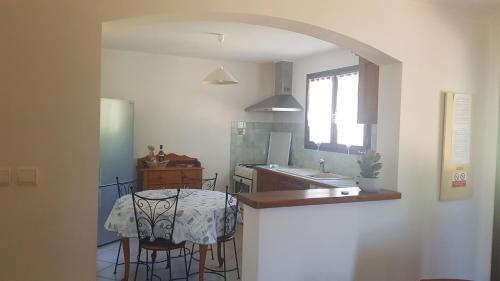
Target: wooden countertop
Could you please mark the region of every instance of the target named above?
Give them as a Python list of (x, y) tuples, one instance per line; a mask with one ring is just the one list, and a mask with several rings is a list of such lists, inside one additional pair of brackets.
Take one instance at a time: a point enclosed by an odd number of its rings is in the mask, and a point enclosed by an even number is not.
[(391, 200), (401, 199), (401, 193), (387, 190), (382, 190), (377, 193), (369, 193), (361, 191), (357, 188), (323, 188), (321, 189), (297, 190), (276, 191), (249, 193), (241, 193), (237, 195), (239, 201), (255, 209), (286, 207), (313, 205), (346, 203), (372, 201)]

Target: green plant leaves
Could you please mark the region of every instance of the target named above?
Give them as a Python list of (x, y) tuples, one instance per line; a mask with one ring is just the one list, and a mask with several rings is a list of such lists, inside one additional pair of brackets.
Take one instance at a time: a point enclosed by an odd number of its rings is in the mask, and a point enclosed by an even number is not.
[(365, 178), (375, 178), (380, 174), (379, 169), (380, 171), (383, 165), (380, 161), (381, 157), (380, 153), (376, 153), (375, 151), (369, 150), (364, 154), (362, 155), (360, 160), (357, 161), (358, 165), (359, 165), (361, 170), (360, 175)]

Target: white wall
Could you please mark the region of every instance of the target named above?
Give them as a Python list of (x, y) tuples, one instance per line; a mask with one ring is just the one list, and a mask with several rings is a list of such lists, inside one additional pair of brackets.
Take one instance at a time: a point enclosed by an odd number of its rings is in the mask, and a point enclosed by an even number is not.
[[(487, 22), (474, 26), (471, 21), (468, 26), (465, 22), (454, 26), (453, 31), (445, 41), (446, 48), (440, 52), (426, 50), (428, 57), (422, 62), (411, 61), (403, 66), (403, 76), (420, 77), (416, 80), (403, 79), (403, 92), (419, 88), (421, 83), (429, 82), (428, 86), (436, 91), (445, 90), (471, 94), (473, 99), (472, 142), (471, 152), (473, 197), (467, 200), (448, 202), (440, 202), (434, 188), (439, 186), (441, 162), (442, 118), (444, 111), (442, 94), (430, 96), (424, 94), (402, 95), (402, 110), (400, 148), (400, 161), (408, 161), (405, 169), (398, 176), (403, 179), (414, 178), (419, 187), (411, 190), (404, 195), (417, 199), (411, 203), (419, 213), (416, 223), (425, 226), (418, 229), (421, 233), (421, 257), (422, 271), (427, 276), (445, 276), (452, 272), (474, 280), (489, 280), (490, 272), (494, 189), (496, 158), (497, 123), (498, 113), (498, 91), (490, 91), (489, 64), (486, 60), (489, 51)], [(460, 57), (460, 61), (443, 64), (442, 58)], [(425, 138), (417, 136), (423, 132), (427, 133)], [(465, 70), (453, 73), (452, 68)], [(451, 45), (462, 44), (459, 49)], [(409, 67), (409, 63), (421, 67)], [(449, 235), (453, 232), (462, 235)], [(409, 122), (410, 115), (415, 117)], [(418, 139), (412, 142), (409, 138)]]
[(387, 189), (395, 190), (399, 190), (398, 177), (399, 145), (401, 104), (402, 74), (402, 63), (394, 63), (380, 66), (379, 71), (379, 85), (378, 108), (378, 118), (376, 128), (377, 132), (376, 139), (376, 149), (382, 156), (383, 167), (380, 176), (380, 185)]
[[(228, 183), (231, 122), (236, 120), (259, 121), (272, 121), (272, 115), (268, 113), (245, 113), (244, 108), (271, 95), (273, 91), (273, 73), (272, 64), (262, 64), (220, 61), (108, 49), (104, 49), (102, 53), (102, 96), (127, 99), (135, 102), (135, 122), (134, 153), (137, 158), (147, 155), (147, 145), (152, 144), (158, 149), (160, 144), (164, 144), (166, 151), (198, 158), (205, 169), (204, 176), (209, 177), (218, 172), (221, 177), (218, 186), (221, 190)], [(201, 80), (211, 71), (221, 64), (241, 82), (236, 85), (221, 86), (201, 84)]]
[(45, 280), (95, 280), (97, 223), (97, 197), (99, 157), (99, 85), (100, 27), (97, 8), (100, 2), (91, 0), (70, 2), (50, 1), (22, 4), (16, 1), (1, 1), (0, 6), (0, 35), (3, 47), (0, 53), (0, 146), (0, 165), (13, 168), (25, 166), (37, 167), (39, 173), (38, 186), (20, 186), (0, 187), (0, 220), (3, 225), (0, 232), (0, 280), (20, 281)]
[[(456, 14), (448, 9), (432, 5), (433, 1), (397, 0), (325, 0), (301, 1), (274, 0), (272, 4), (266, 1), (209, 0), (195, 3), (183, 0), (161, 1), (84, 0), (27, 2), (8, 0), (2, 2), (0, 12), (0, 28), (3, 45), (0, 54), (0, 104), (6, 104), (9, 123), (1, 134), (2, 144), (9, 146), (1, 150), (0, 166), (36, 165), (39, 169), (41, 180), (37, 188), (14, 187), (1, 188), (2, 210), (19, 210), (18, 212), (0, 212), (0, 221), (8, 227), (0, 231), (1, 280), (92, 280), (95, 275), (95, 258), (98, 170), (98, 130), (100, 27), (101, 21), (166, 13), (172, 19), (205, 18), (244, 21), (301, 31), (328, 40), (338, 39), (344, 47), (356, 48), (358, 53), (366, 57), (377, 49), (403, 62), (398, 173), (398, 189), (403, 193), (403, 199), (389, 209), (380, 209), (374, 216), (377, 221), (368, 228), (359, 227), (354, 233), (363, 231), (374, 238), (358, 240), (373, 250), (368, 254), (382, 257), (373, 259), (373, 270), (380, 274), (397, 270), (405, 273), (409, 281), (417, 280), (421, 277), (445, 277), (451, 275), (480, 281), (489, 280), (496, 149), (498, 92), (481, 88), (491, 82), (488, 77), (479, 75), (486, 65), (481, 56), (488, 53), (483, 17), (475, 18), (465, 12)], [(444, 89), (473, 94), (475, 104), (472, 154), (474, 195), (472, 199), (448, 203), (438, 201), (442, 108), (440, 91)], [(342, 266), (356, 269), (359, 277), (368, 269), (353, 267), (354, 260), (344, 260)], [(384, 236), (406, 241), (395, 248), (393, 243), (379, 243)], [(397, 264), (382, 266), (397, 257)], [(369, 255), (360, 253), (359, 259)]]
[[(492, 280), (497, 280), (500, 276), (500, 164), (500, 141), (497, 140), (497, 156), (495, 196), (495, 204), (494, 222), (493, 245), (492, 262)], [(491, 38), (490, 39), (490, 54), (491, 62), (488, 68), (489, 76), (492, 82), (490, 85), (490, 89), (492, 92), (496, 91), (500, 92), (500, 11), (492, 17), (490, 29)], [(499, 130), (500, 128), (500, 122), (498, 122)]]
[[(419, 264), (405, 264), (410, 258), (406, 248), (418, 248), (418, 242), (406, 238), (411, 236), (411, 221), (400, 222), (406, 215), (402, 213), (389, 216), (380, 216), (381, 213), (389, 213), (405, 204), (399, 200), (369, 202), (261, 209), (254, 209), (245, 205), (242, 269), (243, 267), (242, 281), (268, 281), (281, 280), (294, 281), (313, 280), (321, 281), (325, 280), (340, 281), (348, 280), (387, 281), (419, 281), (413, 276), (419, 276)], [(448, 272), (447, 277), (461, 277), (460, 273), (455, 270)]]

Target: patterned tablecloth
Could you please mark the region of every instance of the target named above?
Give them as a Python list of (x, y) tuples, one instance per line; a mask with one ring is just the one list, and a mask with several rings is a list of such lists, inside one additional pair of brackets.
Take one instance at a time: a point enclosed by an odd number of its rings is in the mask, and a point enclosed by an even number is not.
[[(188, 241), (200, 244), (213, 244), (217, 242), (217, 236), (223, 236), (225, 199), (225, 193), (217, 191), (190, 189), (184, 189), (180, 191), (173, 237), (174, 242), (179, 243), (183, 241)], [(137, 232), (131, 195), (126, 195), (117, 200), (105, 224), (105, 228), (109, 231), (116, 232), (123, 237), (137, 237)], [(158, 198), (175, 195), (176, 190), (170, 189), (163, 189), (161, 190), (149, 190), (136, 193), (141, 196), (151, 198)]]

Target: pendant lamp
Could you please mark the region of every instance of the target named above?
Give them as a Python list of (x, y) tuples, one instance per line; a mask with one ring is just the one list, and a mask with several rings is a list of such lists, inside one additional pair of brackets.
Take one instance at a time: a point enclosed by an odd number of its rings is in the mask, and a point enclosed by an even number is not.
[[(206, 84), (219, 85), (226, 85), (235, 84), (239, 83), (234, 77), (233, 75), (226, 71), (222, 65), (218, 67), (215, 70), (208, 74), (202, 82), (202, 83)], [(224, 34), (216, 34), (221, 47), (222, 48), (224, 40)]]

